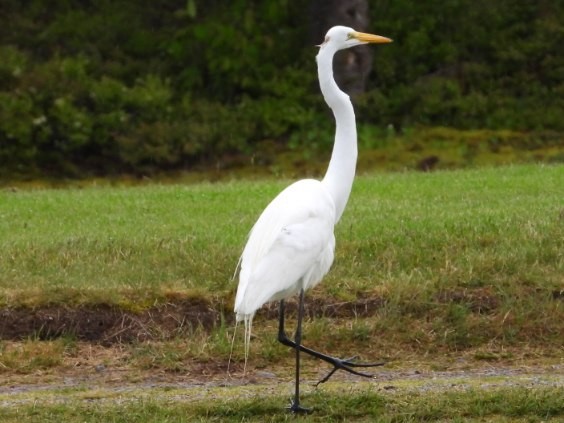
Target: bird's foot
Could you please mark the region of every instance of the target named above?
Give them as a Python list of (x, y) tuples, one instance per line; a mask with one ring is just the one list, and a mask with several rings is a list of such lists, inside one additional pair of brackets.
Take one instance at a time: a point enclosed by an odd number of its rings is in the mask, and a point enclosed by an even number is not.
[(374, 375), (367, 373), (361, 372), (354, 369), (354, 367), (377, 367), (385, 365), (385, 362), (367, 363), (359, 363), (355, 361), (358, 356), (353, 356), (353, 357), (342, 359), (331, 357), (331, 360), (325, 360), (331, 363), (334, 367), (327, 375), (315, 384), (316, 387), (321, 384), (327, 382), (331, 377), (337, 370), (343, 370), (356, 375), (373, 379)]
[(312, 412), (312, 409), (301, 406), (298, 401), (294, 400), (292, 400), (290, 405), (286, 408), (294, 414), (307, 414)]

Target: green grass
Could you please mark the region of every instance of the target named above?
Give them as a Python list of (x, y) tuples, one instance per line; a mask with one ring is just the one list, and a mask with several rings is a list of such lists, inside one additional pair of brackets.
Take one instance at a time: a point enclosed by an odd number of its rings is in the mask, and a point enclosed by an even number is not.
[[(564, 288), (564, 166), (523, 165), (497, 168), (419, 173), (374, 174), (358, 176), (347, 210), (336, 231), (337, 242), (336, 261), (325, 281), (309, 297), (321, 297), (326, 303), (351, 301), (361, 297), (379, 297), (384, 300), (375, 318), (354, 323), (354, 331), (344, 327), (342, 333), (360, 344), (386, 332), (388, 341), (424, 345), (427, 350), (437, 345), (455, 349), (479, 345), (492, 339), (504, 342), (555, 342), (561, 346), (564, 317), (560, 301), (554, 294)], [(69, 189), (5, 190), (0, 192), (0, 299), (2, 307), (35, 306), (50, 304), (74, 305), (107, 303), (131, 309), (145, 308), (175, 292), (207, 298), (212, 305), (229, 307), (237, 284), (231, 279), (247, 233), (262, 209), (288, 181), (265, 181), (186, 185), (97, 186)], [(314, 329), (310, 340), (316, 342)]]
[[(152, 185), (133, 187), (93, 186), (81, 189), (2, 191), (0, 195), (0, 288), (2, 292), (53, 289), (113, 292), (120, 291), (200, 288), (218, 292), (234, 288), (230, 280), (248, 231), (264, 206), (287, 182), (268, 181), (189, 185)], [(564, 166), (517, 166), (511, 167), (426, 174), (412, 173), (379, 174), (358, 177), (347, 211), (337, 229), (337, 259), (334, 271), (324, 284), (337, 293), (344, 284), (349, 284), (353, 290), (377, 288), (388, 283), (439, 282), (480, 286), (491, 281), (519, 279), (527, 283), (561, 282), (564, 208)]]
[[(314, 412), (298, 420), (308, 422), (331, 421), (411, 422), (450, 421), (458, 422), (485, 421), (501, 422), (514, 421), (538, 422), (551, 420), (556, 421), (564, 415), (562, 392), (556, 387), (529, 388), (525, 387), (504, 387), (496, 389), (478, 389), (471, 387), (446, 390), (435, 389), (423, 390), (400, 389), (396, 392), (379, 391), (373, 387), (349, 387), (345, 389), (340, 385), (340, 389), (320, 389), (304, 396), (304, 403), (313, 408)], [(151, 389), (152, 393), (128, 392), (108, 394), (103, 392), (75, 390), (48, 394), (51, 398), (44, 399), (40, 393), (32, 402), (24, 400), (16, 406), (2, 410), (4, 422), (28, 421), (33, 422), (132, 422), (241, 421), (272, 422), (295, 421), (296, 418), (282, 408), (289, 398), (260, 386), (241, 388), (206, 389), (205, 394), (194, 392), (194, 388), (176, 389)]]
[[(0, 199), (2, 222), (0, 226), (1, 252), (0, 267), (7, 270), (0, 277), (0, 286), (8, 299), (13, 292), (81, 291), (77, 301), (88, 302), (100, 295), (104, 301), (119, 300), (121, 294), (130, 291), (140, 292), (196, 288), (214, 291), (226, 289), (236, 264), (238, 251), (252, 222), (252, 216), (246, 216), (249, 205), (244, 193), (258, 203), (261, 190), (274, 188), (247, 184), (227, 184), (223, 185), (174, 186), (149, 186), (129, 188), (98, 187), (76, 190), (54, 190), (3, 192)], [(52, 301), (57, 298), (49, 295), (43, 300)]]

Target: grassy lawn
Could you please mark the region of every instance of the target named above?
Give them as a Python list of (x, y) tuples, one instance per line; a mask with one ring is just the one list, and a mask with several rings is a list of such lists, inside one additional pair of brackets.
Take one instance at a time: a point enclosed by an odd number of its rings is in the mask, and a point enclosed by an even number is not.
[[(367, 175), (358, 177), (347, 211), (338, 226), (336, 259), (333, 269), (313, 295), (345, 302), (361, 296), (379, 296), (386, 300), (381, 313), (393, 318), (395, 313), (419, 315), (440, 306), (453, 322), (463, 320), (469, 311), (498, 310), (509, 324), (514, 319), (526, 325), (539, 319), (552, 320), (561, 311), (555, 298), (564, 286), (564, 166), (525, 166), (428, 173), (400, 173)], [(288, 181), (266, 181), (187, 185), (149, 185), (133, 187), (90, 186), (79, 189), (63, 189), (0, 191), (0, 301), (4, 306), (37, 305), (59, 303), (67, 305), (107, 303), (139, 308), (156, 302), (166, 292), (197, 293), (213, 300), (230, 302), (236, 283), (231, 279), (247, 233), (261, 210)]]
[[(166, 290), (202, 290), (213, 295), (223, 296), (236, 289), (231, 277), (248, 231), (262, 209), (288, 181), (263, 181), (189, 185), (151, 185), (132, 187), (88, 186), (81, 189), (0, 190), (0, 292), (5, 306), (27, 301), (52, 302), (58, 297), (53, 292), (80, 292), (75, 301), (119, 301), (124, 293), (138, 292), (142, 297)], [(400, 296), (407, 289), (413, 298), (430, 289), (490, 287), (497, 291), (540, 288), (544, 290), (562, 288), (564, 229), (564, 167), (531, 165), (476, 170), (415, 173), (378, 174), (358, 177), (347, 211), (337, 229), (337, 256), (334, 268), (322, 286), (322, 292), (347, 299), (361, 292), (391, 292)]]
[[(341, 334), (343, 342), (383, 342), (382, 335), (390, 346), (402, 344), (429, 351), (439, 346), (455, 350), (496, 340), (503, 343), (538, 342), (561, 346), (564, 319), (561, 302), (564, 279), (564, 166), (524, 165), (474, 170), (363, 175), (358, 177), (347, 211), (338, 226), (336, 263), (324, 282), (307, 297), (325, 304), (354, 302), (360, 299), (375, 299), (367, 319), (356, 318), (334, 334), (336, 342)], [(3, 307), (36, 307), (57, 304), (67, 307), (103, 304), (139, 311), (170, 298), (170, 294), (202, 298), (231, 317), (230, 308), (235, 286), (232, 275), (248, 231), (262, 209), (288, 181), (265, 181), (186, 185), (148, 185), (132, 187), (88, 186), (79, 189), (5, 190), (0, 192), (0, 297)], [(323, 318), (312, 321), (308, 337), (322, 342), (331, 320)]]
[[(361, 352), (363, 359), (389, 360), (386, 369), (402, 368), (426, 356), (427, 366), (438, 371), (465, 357), (472, 363), (484, 364), (548, 362), (560, 369), (563, 349), (564, 317), (562, 302), (564, 280), (564, 166), (522, 165), (505, 167), (423, 173), (408, 172), (362, 175), (357, 178), (348, 208), (337, 229), (337, 248), (335, 266), (322, 284), (307, 296), (307, 309), (318, 309), (305, 325), (305, 343), (318, 350), (337, 352)], [(72, 334), (52, 340), (0, 341), (0, 374), (8, 380), (47, 377), (100, 365), (136, 372), (177, 375), (213, 368), (224, 373), (232, 337), (231, 308), (236, 282), (231, 279), (247, 233), (263, 207), (289, 180), (188, 184), (147, 184), (127, 187), (102, 184), (60, 189), (4, 189), (0, 191), (0, 302), (3, 312), (57, 307), (61, 309), (108, 307), (142, 313), (161, 303), (197, 299), (222, 312), (221, 323), (211, 328), (195, 327), (178, 336), (116, 345), (106, 352), (105, 347), (85, 344)], [(489, 390), (475, 384), (464, 389), (384, 389), (379, 385), (355, 389), (331, 384), (321, 390), (308, 391), (304, 403), (318, 410), (303, 421), (529, 421), (542, 421), (563, 416), (561, 385), (529, 387), (505, 385)], [(2, 421), (109, 421), (285, 421), (293, 418), (281, 410), (291, 390), (258, 385), (239, 392), (236, 387), (207, 391), (215, 401), (202, 400), (183, 388), (161, 388), (147, 396), (142, 386), (133, 391), (96, 392), (75, 387), (56, 394), (21, 393), (21, 403), (1, 409)], [(266, 312), (257, 317), (249, 367), (252, 373), (275, 365), (280, 374), (291, 375), (292, 356), (275, 341), (276, 322)], [(320, 305), (358, 304), (336, 318), (319, 310)], [(233, 370), (240, 372), (242, 365), (242, 335), (235, 344)]]

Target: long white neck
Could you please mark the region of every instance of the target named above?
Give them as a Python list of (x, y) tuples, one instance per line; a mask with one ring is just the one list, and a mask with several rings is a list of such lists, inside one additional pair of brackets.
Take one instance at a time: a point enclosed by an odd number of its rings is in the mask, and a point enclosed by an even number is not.
[(331, 158), (327, 171), (322, 181), (332, 196), (336, 207), (336, 222), (339, 220), (344, 210), (350, 194), (355, 174), (357, 157), (357, 136), (354, 110), (348, 95), (339, 89), (333, 77), (333, 57), (336, 52), (327, 45), (321, 47), (317, 56), (318, 74), (321, 91), (328, 106), (332, 109), (336, 123), (335, 141)]

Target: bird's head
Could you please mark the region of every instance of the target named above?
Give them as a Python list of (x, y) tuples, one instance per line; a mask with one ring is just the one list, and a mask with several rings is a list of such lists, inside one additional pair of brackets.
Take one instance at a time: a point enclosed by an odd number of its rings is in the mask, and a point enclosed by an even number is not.
[(323, 42), (319, 47), (323, 49), (331, 47), (335, 50), (340, 50), (345, 49), (359, 45), (371, 43), (389, 43), (393, 41), (386, 37), (356, 31), (350, 27), (340, 26), (333, 26), (327, 33)]

